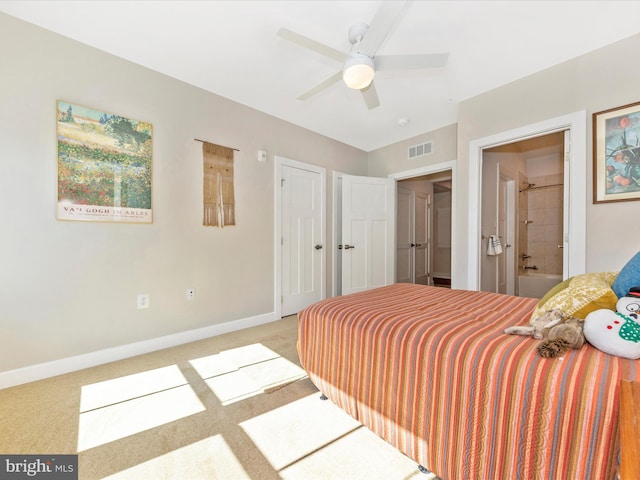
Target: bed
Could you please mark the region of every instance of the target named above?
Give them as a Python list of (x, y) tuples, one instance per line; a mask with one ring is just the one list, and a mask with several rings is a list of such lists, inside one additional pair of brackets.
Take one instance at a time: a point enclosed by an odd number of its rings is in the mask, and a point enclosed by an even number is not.
[(303, 368), (320, 391), (341, 408), (406, 455), (445, 480), (464, 479), (614, 479), (619, 457), (618, 420), (619, 384), (621, 379), (640, 380), (640, 362), (608, 355), (588, 345), (553, 359), (541, 358), (536, 351), (537, 341), (532, 338), (504, 334), (505, 327), (527, 324), (538, 300), (485, 292), (459, 290), (408, 284), (397, 284), (322, 301), (300, 311), (298, 351)]

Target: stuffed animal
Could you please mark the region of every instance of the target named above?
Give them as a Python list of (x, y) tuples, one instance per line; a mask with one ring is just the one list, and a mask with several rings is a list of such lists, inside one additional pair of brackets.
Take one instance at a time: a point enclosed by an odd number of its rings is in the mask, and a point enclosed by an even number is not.
[(616, 304), (616, 312), (608, 309), (602, 309), (592, 312), (585, 317), (584, 333), (588, 342), (598, 349), (606, 353), (630, 359), (640, 359), (640, 288), (635, 287), (630, 290), (628, 295), (620, 298)]
[(565, 315), (560, 309), (555, 309), (545, 312), (544, 314), (530, 320), (529, 326), (515, 326), (506, 328), (505, 333), (531, 336), (542, 341), (537, 347), (537, 351), (540, 356), (547, 358), (557, 357), (563, 354), (570, 348), (576, 349), (581, 348), (585, 341), (583, 330), (584, 321), (576, 317)]
[(516, 326), (508, 327), (503, 331), (507, 334), (511, 334), (531, 336), (539, 340), (545, 338), (547, 333), (551, 327), (562, 322), (565, 316), (561, 310), (557, 309), (546, 311), (543, 315), (530, 319), (529, 326)]
[(537, 347), (537, 351), (540, 356), (547, 358), (553, 358), (563, 355), (569, 349), (579, 349), (585, 344), (585, 338), (583, 330), (584, 320), (573, 316), (568, 316), (562, 323), (554, 325), (547, 333), (547, 338), (540, 343)]

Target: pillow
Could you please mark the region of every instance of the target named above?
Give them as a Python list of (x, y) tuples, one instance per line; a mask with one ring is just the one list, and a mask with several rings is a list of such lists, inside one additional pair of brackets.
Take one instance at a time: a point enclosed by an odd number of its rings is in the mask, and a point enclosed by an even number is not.
[(597, 310), (588, 314), (585, 320), (583, 330), (586, 340), (601, 351), (618, 356), (631, 359), (640, 359), (640, 323), (638, 323), (638, 312), (640, 308), (640, 298), (633, 296), (627, 296), (619, 299), (616, 305), (617, 312), (605, 309)]
[(559, 309), (567, 315), (583, 319), (591, 312), (600, 309), (609, 309), (614, 310), (618, 298), (611, 287), (611, 283), (616, 276), (616, 272), (602, 272), (600, 273), (588, 273), (575, 276), (555, 286), (541, 299), (531, 317), (533, 319), (543, 315), (547, 310)]
[(619, 273), (612, 286), (613, 290), (619, 299), (627, 295), (631, 287), (640, 286), (640, 252), (638, 252), (628, 261)]
[(559, 283), (550, 289), (538, 302), (538, 306), (544, 305), (548, 300), (554, 296), (559, 292), (567, 288), (572, 279), (573, 278), (569, 278)]

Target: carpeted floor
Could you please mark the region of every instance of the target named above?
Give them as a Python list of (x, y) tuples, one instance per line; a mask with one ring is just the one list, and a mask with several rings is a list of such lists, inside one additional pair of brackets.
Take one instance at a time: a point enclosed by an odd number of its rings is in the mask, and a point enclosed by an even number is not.
[(300, 368), (296, 350), (297, 316), (292, 316), (272, 323), (0, 391), (0, 454), (79, 454), (79, 479), (264, 480), (280, 479), (291, 480), (428, 480), (429, 476), (418, 472), (416, 464), (352, 419), (328, 401), (321, 401), (317, 391)]

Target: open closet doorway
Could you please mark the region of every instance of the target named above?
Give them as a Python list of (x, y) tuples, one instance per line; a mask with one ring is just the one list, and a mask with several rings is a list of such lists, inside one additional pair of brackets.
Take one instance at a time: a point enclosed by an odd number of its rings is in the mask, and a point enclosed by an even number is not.
[[(450, 252), (451, 246), (455, 244), (455, 197), (453, 190), (456, 183), (456, 176), (455, 161), (450, 161), (392, 174), (387, 177), (395, 182), (395, 205), (399, 202), (398, 187), (403, 180), (413, 181), (432, 176), (431, 180), (434, 184), (432, 206), (444, 199), (443, 206), (439, 211), (435, 208), (431, 216), (431, 238), (439, 231), (439, 245)], [(332, 257), (333, 283), (332, 296), (342, 296), (346, 291), (342, 284), (344, 250), (339, 247), (343, 245), (342, 231), (343, 189), (344, 173), (333, 171), (333, 237), (334, 249)], [(443, 286), (448, 286), (452, 280), (452, 273), (455, 269), (456, 259), (449, 254), (445, 256), (435, 255), (431, 260), (430, 278), (442, 279)], [(393, 210), (392, 233), (397, 245), (397, 234), (395, 224), (397, 224), (397, 208)], [(395, 265), (399, 260), (398, 255), (394, 254), (394, 263), (393, 276), (396, 283), (398, 277)], [(440, 223), (446, 227), (437, 231)], [(436, 228), (432, 227), (435, 221)], [(438, 213), (442, 214), (439, 218)]]
[(396, 282), (401, 283), (414, 283), (427, 285), (450, 286), (451, 282), (451, 213), (452, 189), (451, 172), (444, 172), (400, 180), (397, 183), (396, 252)]

